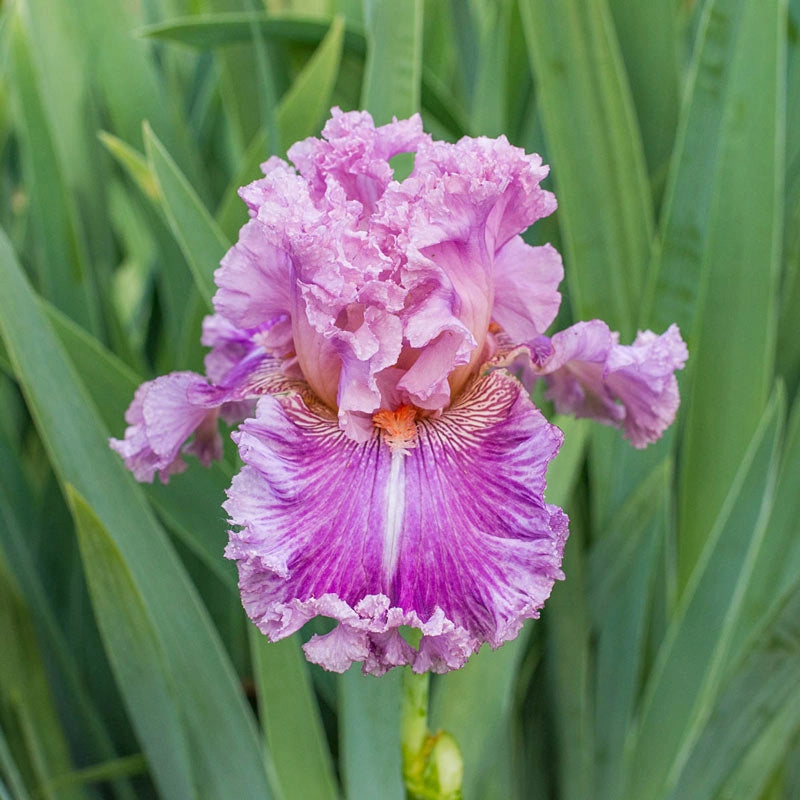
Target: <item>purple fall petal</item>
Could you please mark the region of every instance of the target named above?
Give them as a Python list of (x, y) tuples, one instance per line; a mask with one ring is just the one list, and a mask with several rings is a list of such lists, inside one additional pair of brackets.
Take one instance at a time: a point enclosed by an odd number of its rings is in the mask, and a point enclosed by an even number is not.
[[(568, 523), (562, 511), (543, 502), (546, 466), (561, 445), (561, 432), (542, 418), (516, 380), (496, 371), (479, 381), (437, 419), (420, 419), (416, 424), (416, 440), (407, 448), (393, 447), (381, 434), (359, 444), (340, 431), (333, 416), (307, 406), (298, 394), (281, 401), (267, 396), (259, 402), (256, 419), (246, 421), (236, 437), (245, 466), (235, 478), (225, 505), (234, 525), (226, 554), (238, 562), (243, 603), (253, 621), (274, 640), (292, 634), (314, 615), (328, 616), (340, 623), (329, 635), (313, 638), (305, 648), (310, 659), (339, 672), (355, 660), (365, 662), (365, 670), (378, 674), (395, 665), (410, 662), (417, 671), (457, 669), (486, 640), (495, 648), (516, 635), (525, 617), (536, 616), (558, 577)], [(400, 626), (417, 627), (423, 635), (415, 651), (398, 634)]]

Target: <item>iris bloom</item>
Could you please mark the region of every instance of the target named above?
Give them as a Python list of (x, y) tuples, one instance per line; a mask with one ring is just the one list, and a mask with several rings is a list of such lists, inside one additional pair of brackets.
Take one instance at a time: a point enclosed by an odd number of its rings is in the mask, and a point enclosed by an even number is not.
[[(216, 274), (215, 314), (203, 324), (207, 378), (190, 372), (173, 373), (140, 386), (129, 409), (125, 439), (111, 442), (140, 481), (183, 471), (182, 452), (193, 452), (205, 465), (222, 452), (217, 420), (244, 421), (233, 435), (244, 465), (234, 479), (225, 506), (232, 526), (226, 556), (237, 561), (243, 604), (255, 624), (274, 641), (290, 635), (316, 615), (332, 619), (336, 626), (305, 644), (306, 657), (330, 670), (343, 671), (355, 660), (374, 675), (401, 664), (438, 672), (460, 667), (485, 641), (494, 648), (516, 636), (525, 618), (537, 616), (560, 572), (568, 519), (544, 498), (546, 468), (562, 443), (562, 432), (546, 420), (528, 397), (532, 382), (544, 379), (556, 409), (619, 426), (636, 448), (656, 440), (674, 418), (679, 400), (675, 373), (688, 354), (676, 327), (659, 336), (646, 331), (627, 347), (599, 320), (580, 323), (549, 338), (545, 333), (559, 310), (562, 261), (553, 246), (528, 246), (518, 234), (556, 208), (555, 197), (539, 185), (548, 172), (540, 159), (508, 144), (507, 139), (465, 138), (455, 144), (434, 141), (423, 132), (419, 116), (375, 128), (369, 114), (334, 111), (320, 139), (307, 139), (288, 150), (294, 166), (274, 157), (263, 165), (265, 177), (240, 190), (251, 216)], [(403, 182), (394, 181), (389, 159), (400, 153), (415, 153), (414, 170)]]

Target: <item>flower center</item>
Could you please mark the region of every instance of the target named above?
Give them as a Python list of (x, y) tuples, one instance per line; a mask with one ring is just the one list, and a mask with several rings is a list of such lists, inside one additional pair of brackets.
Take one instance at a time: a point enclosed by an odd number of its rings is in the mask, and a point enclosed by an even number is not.
[(383, 431), (383, 439), (393, 451), (397, 450), (406, 451), (416, 446), (417, 430), (416, 422), (417, 410), (413, 405), (403, 405), (394, 410), (382, 409), (373, 415), (373, 425)]

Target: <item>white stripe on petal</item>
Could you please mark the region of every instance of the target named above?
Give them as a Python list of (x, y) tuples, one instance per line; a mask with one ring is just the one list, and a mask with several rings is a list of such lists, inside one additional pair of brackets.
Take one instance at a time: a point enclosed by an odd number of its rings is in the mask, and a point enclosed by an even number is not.
[(387, 585), (391, 584), (397, 561), (399, 550), (399, 540), (403, 525), (405, 510), (405, 459), (408, 452), (398, 448), (392, 450), (390, 471), (386, 489), (386, 509), (384, 534), (383, 569)]

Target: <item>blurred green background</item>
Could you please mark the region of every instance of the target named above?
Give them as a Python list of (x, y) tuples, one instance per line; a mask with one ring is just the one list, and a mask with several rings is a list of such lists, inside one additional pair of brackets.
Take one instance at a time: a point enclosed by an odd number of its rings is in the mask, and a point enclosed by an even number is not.
[(259, 175), (258, 164), (320, 129), (332, 106), (370, 109), (379, 124), (421, 110), (426, 129), (439, 138), (500, 134), (548, 161), (560, 210), (529, 233), (532, 241), (552, 241), (563, 253), (567, 278), (559, 324), (600, 316), (630, 342), (636, 330), (678, 323), (690, 349), (679, 419), (659, 444), (639, 453), (609, 429), (563, 420), (567, 444), (549, 472), (547, 500), (564, 506), (572, 521), (564, 572), (542, 616), (508, 646), (476, 655), (464, 670), (433, 679), (432, 722), (456, 735), (465, 759), (464, 797), (494, 800), (796, 800), (800, 795), (800, 319), (800, 2), (791, 0), (274, 0), (1, 0), (0, 5), (0, 444), (0, 799), (96, 798), (393, 800), (403, 797), (398, 736), (400, 676), (330, 675), (304, 662), (297, 637), (271, 646), (245, 622), (232, 564), (222, 559), (226, 524), (220, 505), (236, 463), (230, 442), (226, 461), (207, 471), (195, 463), (168, 485), (136, 485), (105, 441), (123, 432), (123, 415), (138, 382), (169, 370), (201, 368), (200, 321), (210, 308), (213, 270), (247, 216), (235, 189)]

